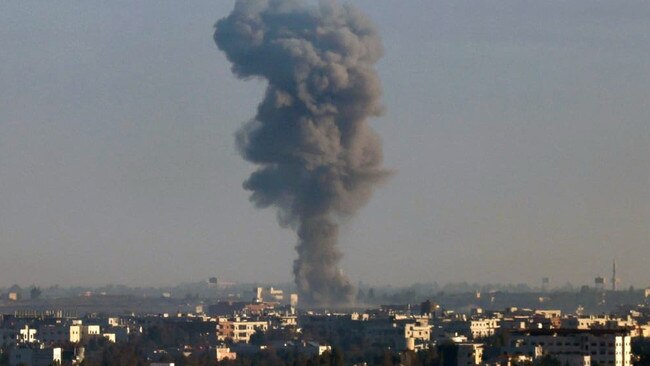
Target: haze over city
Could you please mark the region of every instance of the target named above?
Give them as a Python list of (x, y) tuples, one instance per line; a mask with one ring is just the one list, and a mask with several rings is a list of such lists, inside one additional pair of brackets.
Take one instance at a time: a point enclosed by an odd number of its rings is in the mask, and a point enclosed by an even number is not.
[[(416, 282), (493, 282), (538, 284), (542, 277), (550, 277), (553, 285), (592, 283), (595, 276), (609, 276), (613, 258), (623, 286), (648, 286), (650, 276), (644, 267), (650, 252), (650, 127), (648, 123), (650, 4), (642, 1), (619, 3), (582, 1), (504, 2), (360, 0), (351, 2), (371, 19), (381, 36), (384, 52), (376, 67), (382, 84), (384, 113), (368, 121), (383, 141), (384, 165), (395, 173), (376, 189), (369, 203), (341, 227), (338, 244), (343, 256), (340, 267), (351, 282), (404, 285)], [(274, 209), (256, 210), (242, 184), (256, 167), (242, 159), (235, 145), (235, 133), (252, 118), (264, 97), (265, 81), (236, 79), (225, 56), (214, 43), (214, 24), (232, 11), (235, 1), (151, 2), (128, 3), (0, 2), (0, 248), (0, 287), (21, 284), (99, 285), (103, 284), (158, 285), (205, 279), (211, 276), (245, 282), (266, 281), (291, 282), (296, 240), (293, 231), (278, 227)]]

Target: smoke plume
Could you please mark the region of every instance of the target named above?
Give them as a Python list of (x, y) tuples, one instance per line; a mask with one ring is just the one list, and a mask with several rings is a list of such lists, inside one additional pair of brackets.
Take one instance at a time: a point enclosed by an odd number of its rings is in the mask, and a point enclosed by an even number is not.
[(382, 151), (380, 139), (368, 126), (367, 118), (381, 114), (379, 99), (381, 92), (380, 82), (373, 66), (382, 55), (381, 41), (374, 26), (353, 7), (323, 0), (317, 6), (294, 0), (238, 0), (231, 14), (217, 22), (214, 37), (216, 43), (232, 64), (232, 71), (240, 78), (260, 77), (269, 81), (264, 99), (258, 107), (256, 116), (237, 133), (237, 142), (243, 158), (260, 166), (242, 185), (252, 192), (251, 199), (257, 207), (277, 206), (280, 224), (293, 228), (298, 236), (297, 253), (293, 271), (302, 302), (322, 305), (347, 303), (352, 299), (353, 287), (337, 266), (342, 255), (337, 248), (338, 224), (355, 212), (369, 200), (374, 185), (388, 174), (382, 167)]

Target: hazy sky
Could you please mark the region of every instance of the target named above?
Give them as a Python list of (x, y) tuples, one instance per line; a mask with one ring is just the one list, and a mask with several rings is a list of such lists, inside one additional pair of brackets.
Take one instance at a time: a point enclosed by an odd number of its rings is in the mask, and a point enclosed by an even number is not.
[[(612, 258), (617, 258), (622, 285), (650, 286), (650, 121), (650, 1), (559, 1), (366, 0), (353, 2), (375, 21), (384, 39), (385, 55), (378, 67), (383, 83), (385, 115), (371, 122), (383, 139), (386, 165), (398, 173), (377, 191), (369, 205), (341, 231), (342, 266), (352, 280), (375, 284), (446, 281), (539, 283), (542, 276), (549, 276), (553, 285), (591, 283), (595, 275), (610, 276)], [(172, 284), (214, 276), (245, 281), (290, 281), (295, 241), (292, 231), (278, 228), (273, 210), (255, 210), (240, 184), (254, 168), (237, 154), (233, 136), (241, 124), (252, 117), (265, 89), (261, 80), (237, 81), (212, 40), (214, 22), (230, 13), (234, 1), (220, 1), (0, 2), (0, 286), (23, 285)]]

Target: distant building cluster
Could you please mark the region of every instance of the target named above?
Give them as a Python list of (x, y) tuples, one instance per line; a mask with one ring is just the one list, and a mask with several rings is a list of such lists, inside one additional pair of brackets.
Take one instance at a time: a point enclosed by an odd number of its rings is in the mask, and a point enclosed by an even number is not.
[(170, 365), (169, 359), (202, 355), (218, 362), (226, 362), (270, 350), (283, 350), (288, 353), (316, 357), (333, 352), (333, 342), (354, 342), (399, 353), (403, 356), (434, 350), (444, 355), (444, 366), (506, 366), (538, 363), (549, 356), (564, 366), (632, 366), (635, 359), (631, 346), (634, 339), (650, 336), (650, 308), (641, 305), (627, 307), (616, 313), (592, 315), (564, 313), (554, 309), (526, 309), (511, 307), (500, 310), (489, 310), (473, 307), (461, 312), (444, 309), (433, 301), (426, 301), (417, 306), (407, 305), (385, 305), (361, 311), (339, 312), (299, 310), (297, 295), (285, 296), (282, 290), (271, 288), (256, 288), (250, 301), (217, 301), (211, 304), (200, 304), (191, 312), (152, 314), (102, 315), (93, 313), (82, 316), (61, 311), (20, 311), (0, 317), (0, 346), (9, 365), (78, 365), (93, 354), (98, 345), (126, 343), (145, 339), (143, 352), (149, 363)]

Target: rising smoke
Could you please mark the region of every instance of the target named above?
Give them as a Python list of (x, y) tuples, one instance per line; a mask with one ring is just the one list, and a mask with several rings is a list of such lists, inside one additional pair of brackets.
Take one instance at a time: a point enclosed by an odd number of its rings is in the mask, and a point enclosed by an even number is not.
[(317, 7), (295, 0), (238, 0), (231, 15), (217, 22), (214, 37), (216, 44), (233, 64), (232, 71), (240, 78), (260, 77), (269, 81), (264, 99), (258, 107), (256, 116), (237, 133), (237, 142), (243, 158), (260, 166), (244, 183), (244, 188), (253, 192), (251, 198), (257, 207), (277, 206), (280, 224), (293, 228), (298, 236), (297, 253), (293, 271), (302, 302), (321, 305), (346, 303), (352, 300), (353, 288), (338, 266), (342, 254), (337, 250), (338, 223), (355, 212), (369, 200), (374, 185), (388, 174), (382, 167), (382, 151), (380, 139), (367, 125), (367, 119), (380, 114), (380, 82), (373, 66), (382, 55), (381, 42), (375, 27), (353, 7), (322, 0)]

